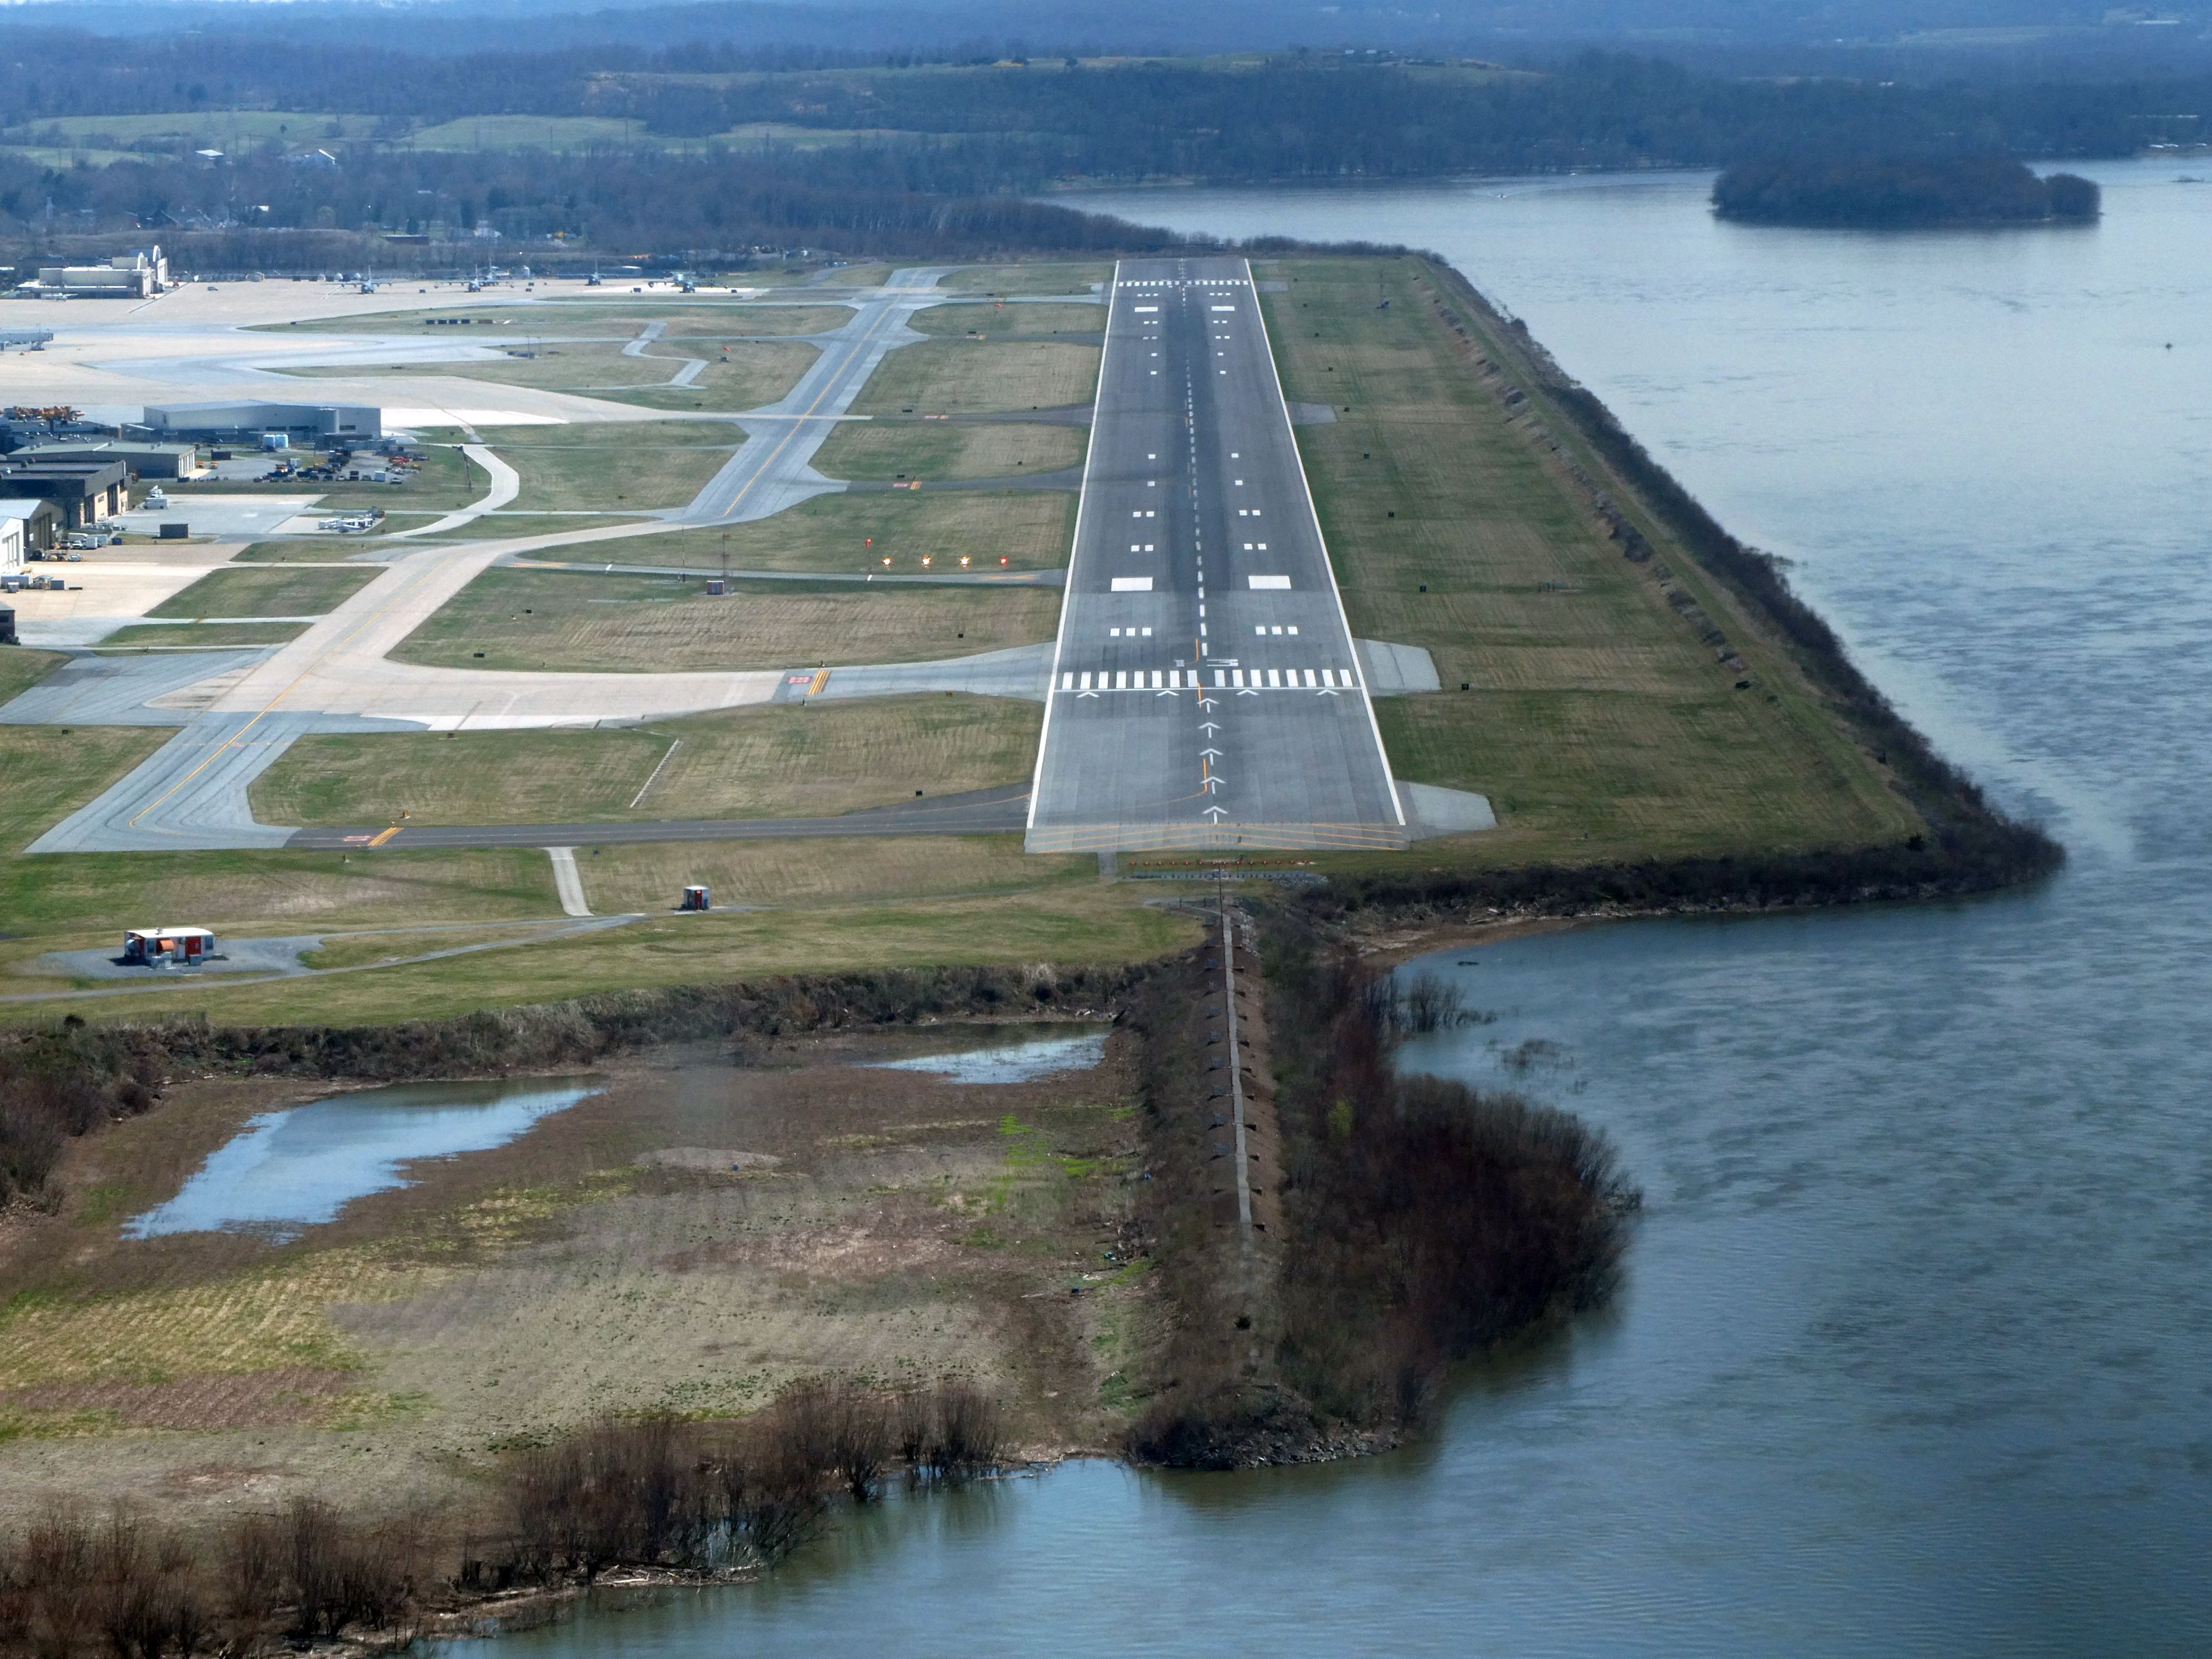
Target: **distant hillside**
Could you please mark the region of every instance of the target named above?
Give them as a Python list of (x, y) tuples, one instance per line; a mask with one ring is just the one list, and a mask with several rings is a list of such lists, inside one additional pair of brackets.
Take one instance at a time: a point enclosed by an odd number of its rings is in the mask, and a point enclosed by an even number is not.
[(2088, 179), (2064, 173), (2040, 178), (2021, 162), (2001, 157), (1832, 158), (1799, 157), (1738, 163), (1725, 169), (1715, 184), (1711, 199), (1721, 217), (1746, 222), (1826, 227), (1899, 228), (2095, 220), (2100, 212), (2100, 188)]

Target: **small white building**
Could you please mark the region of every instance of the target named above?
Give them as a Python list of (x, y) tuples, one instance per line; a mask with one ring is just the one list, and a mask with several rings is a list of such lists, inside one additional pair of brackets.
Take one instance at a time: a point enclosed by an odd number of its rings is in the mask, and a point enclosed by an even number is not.
[(216, 938), (210, 930), (195, 926), (173, 926), (162, 927), (125, 930), (123, 957), (125, 963), (157, 966), (194, 964), (215, 956)]
[(19, 571), (25, 566), (27, 544), (25, 520), (21, 517), (0, 515), (0, 574)]

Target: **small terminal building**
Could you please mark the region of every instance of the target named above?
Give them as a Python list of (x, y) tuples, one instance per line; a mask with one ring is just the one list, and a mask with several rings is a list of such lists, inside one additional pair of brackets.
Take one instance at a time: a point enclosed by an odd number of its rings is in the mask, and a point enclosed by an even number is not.
[(123, 960), (125, 963), (154, 966), (194, 965), (215, 956), (216, 938), (210, 929), (191, 926), (125, 930)]
[(154, 440), (163, 443), (198, 442), (234, 443), (258, 450), (267, 434), (283, 434), (289, 443), (314, 448), (360, 448), (382, 438), (381, 411), (377, 406), (297, 404), (246, 401), (204, 403), (146, 407), (142, 422)]

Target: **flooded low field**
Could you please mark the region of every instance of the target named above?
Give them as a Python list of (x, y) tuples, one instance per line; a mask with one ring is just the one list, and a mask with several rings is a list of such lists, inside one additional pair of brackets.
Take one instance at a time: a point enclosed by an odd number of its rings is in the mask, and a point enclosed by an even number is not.
[(55, 1494), (93, 1502), (161, 1489), (184, 1516), (307, 1491), (378, 1510), (418, 1503), (465, 1525), (480, 1470), (501, 1450), (612, 1412), (746, 1413), (796, 1378), (838, 1373), (896, 1383), (969, 1380), (1002, 1399), (1022, 1449), (1041, 1455), (1119, 1443), (1120, 1373), (1135, 1352), (1147, 1286), (1126, 1260), (1129, 1203), (1139, 1177), (1128, 1041), (1097, 1024), (939, 1026), (779, 1042), (734, 1056), (719, 1044), (652, 1052), (579, 1076), (329, 1092), (330, 1085), (270, 1079), (180, 1080), (155, 1111), (71, 1146), (64, 1212), (16, 1220), (0, 1234), (0, 1304), (15, 1307), (0, 1353), (0, 1524), (19, 1522)]

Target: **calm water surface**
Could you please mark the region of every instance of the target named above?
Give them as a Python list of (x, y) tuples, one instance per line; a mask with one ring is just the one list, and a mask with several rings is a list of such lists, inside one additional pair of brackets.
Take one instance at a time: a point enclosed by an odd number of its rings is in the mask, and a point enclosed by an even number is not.
[(1412, 1064), (1557, 1098), (1608, 1127), (1648, 1192), (1625, 1296), (1562, 1340), (1467, 1379), (1433, 1444), (1358, 1467), (1169, 1479), (1095, 1465), (868, 1516), (757, 1591), (677, 1600), (504, 1644), (506, 1655), (1129, 1654), (2204, 1654), (2212, 1642), (2212, 994), (2206, 717), (2211, 713), (2212, 185), (2175, 181), (2212, 165), (2100, 167), (2107, 217), (2094, 231), (1872, 236), (1720, 227), (1702, 208), (1704, 179), (1566, 180), (1400, 191), (1152, 194), (1101, 204), (1194, 228), (1402, 241), (1443, 251), (1517, 314), (1738, 532), (1779, 551), (1886, 689), (2008, 806), (2046, 818), (2075, 856), (2048, 890), (1956, 907), (1591, 929), (1438, 960), (1498, 1022), (1425, 1044)]
[(1016, 1041), (979, 1048), (868, 1063), (868, 1068), (915, 1071), (939, 1075), (952, 1082), (972, 1085), (999, 1085), (1027, 1082), (1054, 1073), (1094, 1067), (1103, 1060), (1107, 1033), (1103, 1030)]
[(236, 1137), (214, 1152), (170, 1200), (125, 1223), (122, 1231), (132, 1237), (224, 1229), (252, 1229), (281, 1239), (297, 1236), (307, 1225), (331, 1222), (346, 1203), (367, 1194), (409, 1184), (400, 1170), (409, 1161), (496, 1148), (515, 1139), (542, 1117), (598, 1092), (598, 1085), (532, 1079), (495, 1083), (433, 1083), (365, 1091), (255, 1116)]

